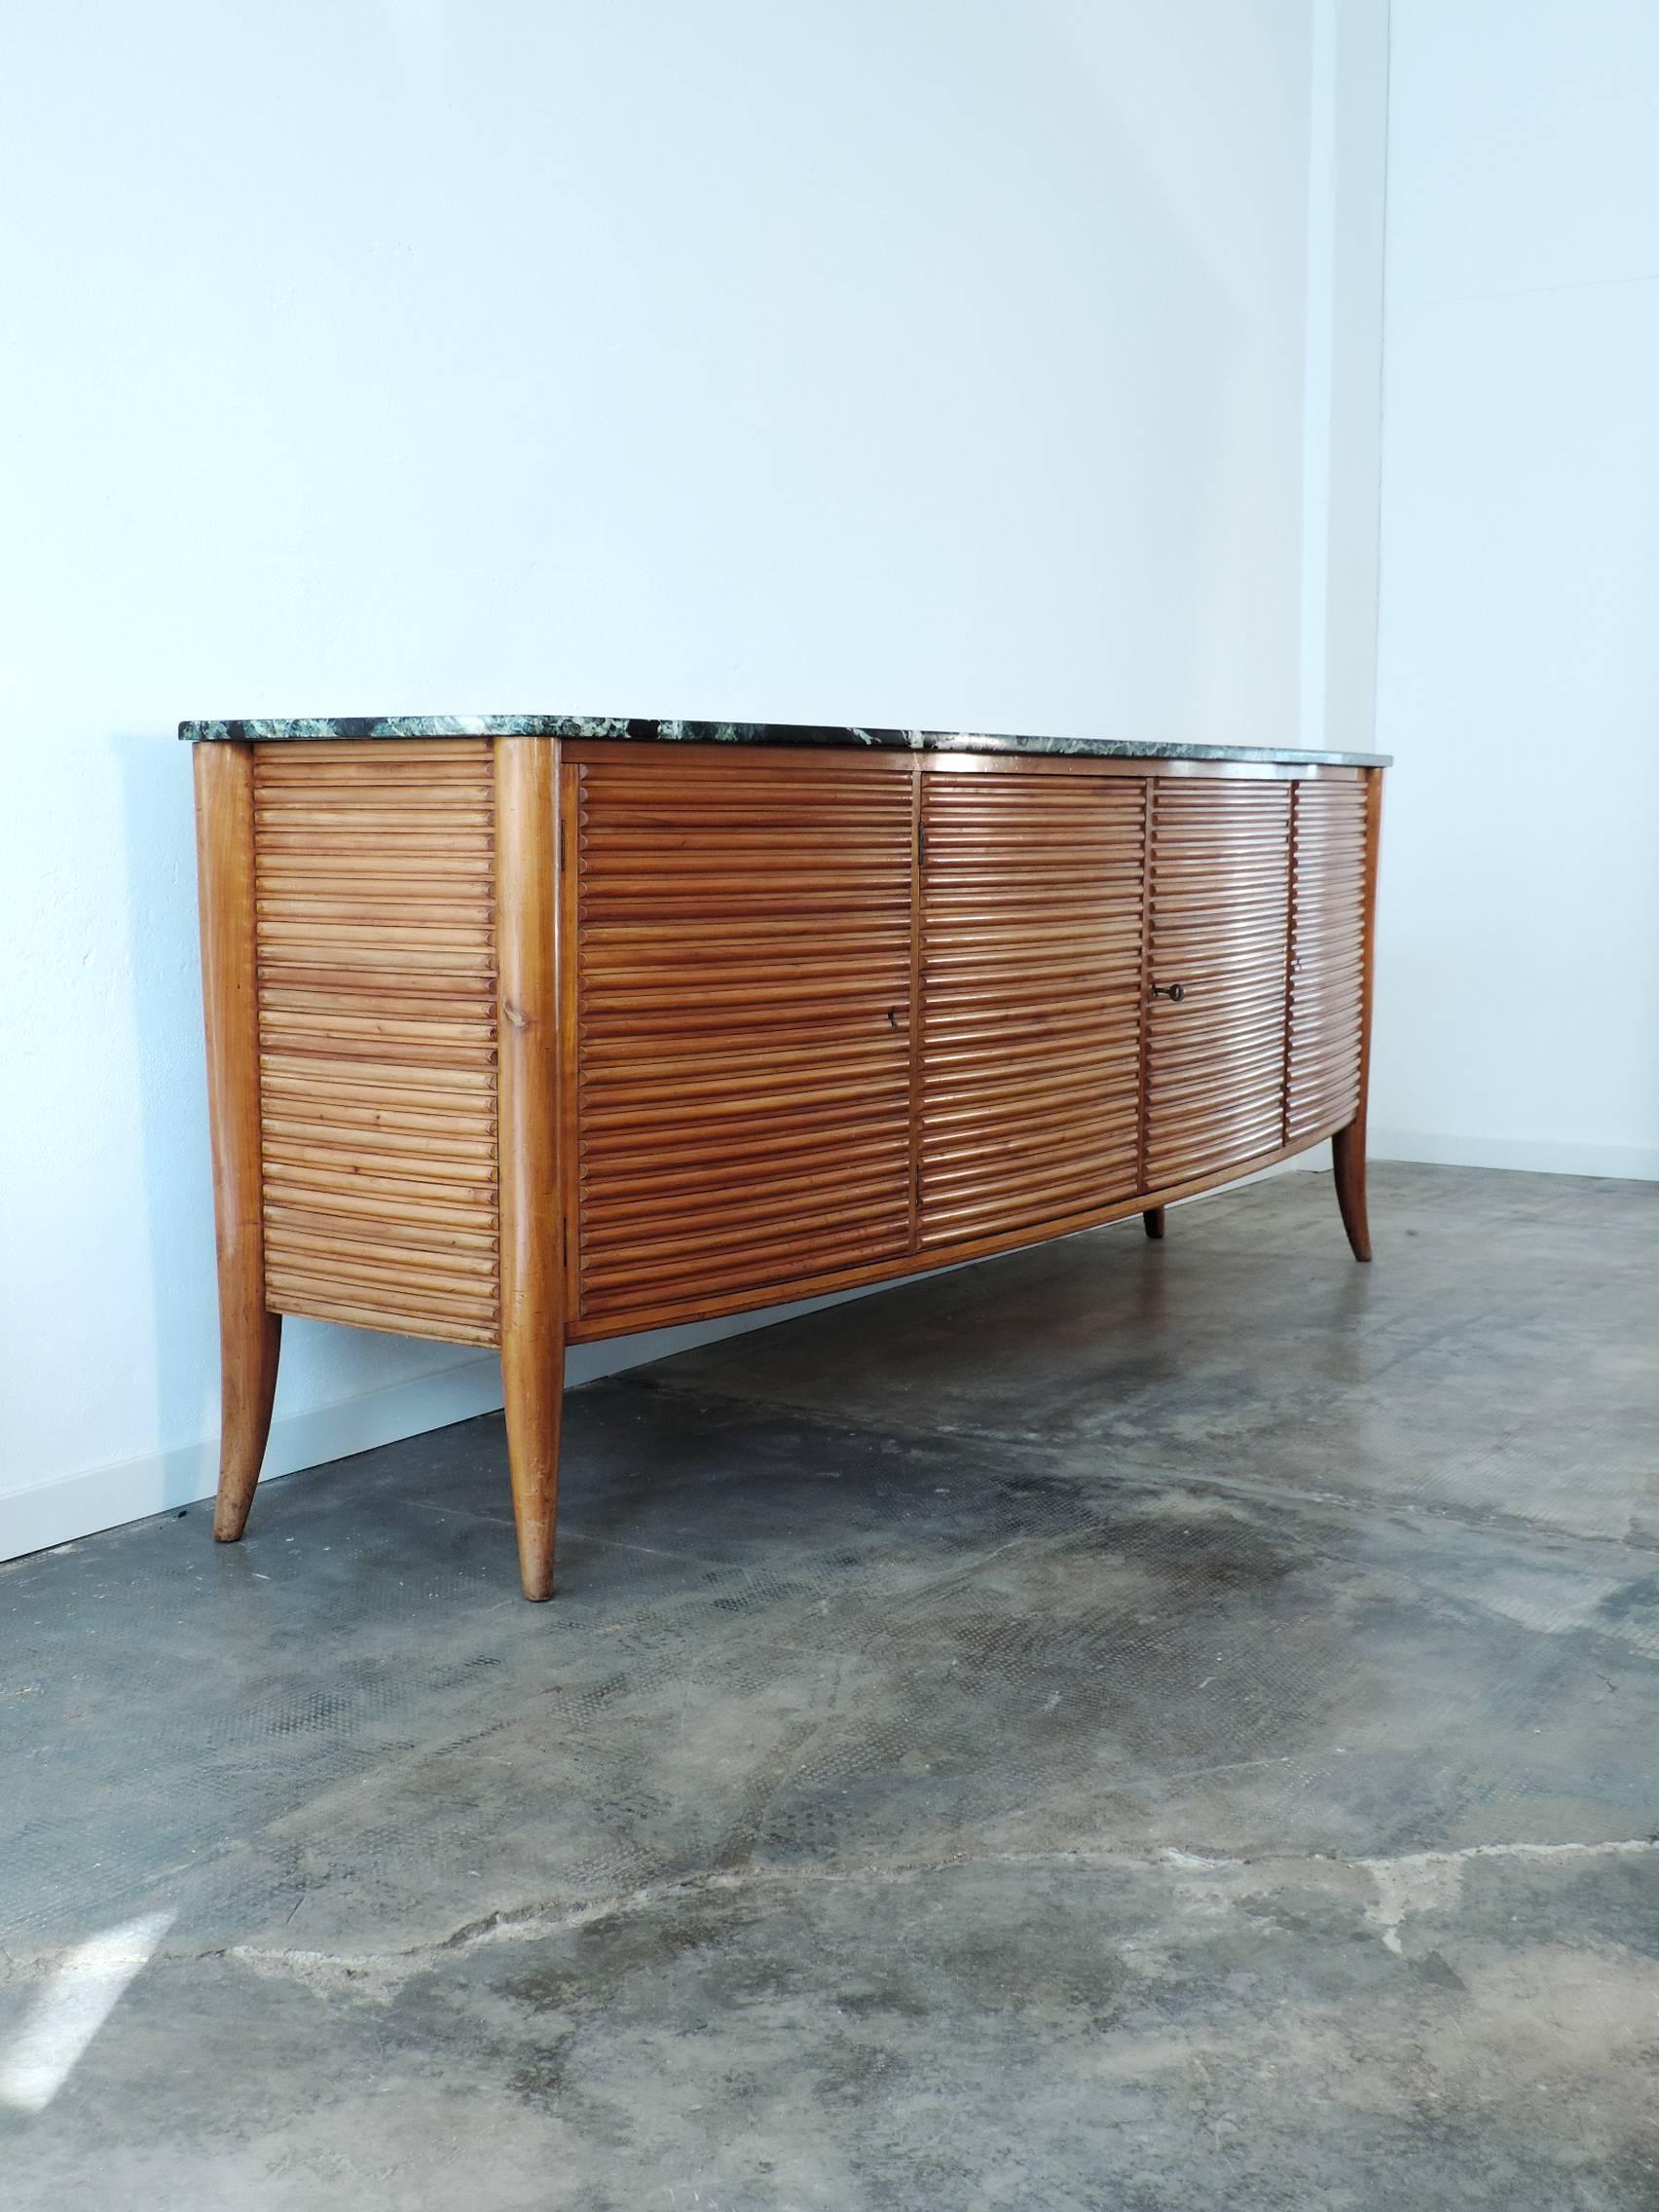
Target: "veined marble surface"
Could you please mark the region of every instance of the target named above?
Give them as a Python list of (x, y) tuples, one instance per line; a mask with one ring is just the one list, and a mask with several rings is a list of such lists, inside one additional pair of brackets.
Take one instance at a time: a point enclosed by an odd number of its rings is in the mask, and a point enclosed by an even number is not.
[(179, 724), (179, 737), (190, 742), (226, 741), (257, 742), (520, 736), (679, 743), (835, 747), (922, 752), (966, 752), (1348, 766), (1387, 766), (1392, 756), (1370, 754), (1180, 743), (1151, 744), (1108, 738), (782, 723), (657, 720), (577, 716), (499, 715), (479, 717), (438, 716), (187, 720)]

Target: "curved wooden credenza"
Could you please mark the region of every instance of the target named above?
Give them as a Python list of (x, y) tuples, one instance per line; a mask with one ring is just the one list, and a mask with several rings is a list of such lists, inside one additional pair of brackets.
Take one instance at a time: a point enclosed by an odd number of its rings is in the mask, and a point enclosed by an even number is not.
[(505, 718), (497, 723), (193, 723), (221, 1313), (224, 1433), (215, 1535), (232, 1541), (244, 1526), (269, 1428), (282, 1313), (500, 1348), (524, 1592), (550, 1596), (564, 1346), (914, 1273), (1140, 1213), (1161, 1237), (1167, 1204), (1331, 1138), (1341, 1214), (1356, 1258), (1367, 1259), (1364, 1131), (1381, 760), (1330, 755), (1146, 754), (1098, 743), (722, 727)]

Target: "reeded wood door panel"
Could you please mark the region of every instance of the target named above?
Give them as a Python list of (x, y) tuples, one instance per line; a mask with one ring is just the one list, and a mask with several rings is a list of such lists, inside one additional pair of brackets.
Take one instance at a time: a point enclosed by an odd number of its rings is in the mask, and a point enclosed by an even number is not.
[(1141, 779), (993, 769), (978, 772), (924, 771), (919, 1093), (920, 1240), (923, 1246), (1036, 1235), (1042, 1225), (1088, 1215), (1135, 1193), (1139, 1148), (1146, 785)]
[(489, 741), (273, 743), (254, 749), (254, 858), (266, 1298), (274, 1310), (478, 1345), (498, 1341), (494, 797)]
[[(1150, 887), (1151, 922), (1149, 1033), (1147, 1062), (1145, 1188), (1174, 1187), (1279, 1149), (1283, 1142), (1291, 786), (1282, 781), (1158, 777), (1154, 787)], [(1166, 995), (1177, 986), (1185, 993), (1179, 1002)]]
[(1358, 1111), (1361, 1090), (1368, 803), (1368, 787), (1358, 779), (1299, 784), (1294, 794), (1289, 1042), (1287, 1067), (1286, 1141), (1290, 1143), (1347, 1124)]
[(567, 769), (568, 925), (573, 935), (573, 1297), (580, 1319), (626, 1325), (785, 1296), (799, 1283), (902, 1258), (912, 1244), (910, 1124), (914, 777), (907, 759), (804, 759), (723, 751), (713, 757), (624, 756)]

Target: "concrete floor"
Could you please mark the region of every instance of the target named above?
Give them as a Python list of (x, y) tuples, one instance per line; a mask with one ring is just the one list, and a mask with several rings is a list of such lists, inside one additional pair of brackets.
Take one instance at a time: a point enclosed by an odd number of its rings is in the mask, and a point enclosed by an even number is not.
[[(1374, 1172), (1375, 1267), (1349, 1262), (1325, 1176), (1290, 1175), (1173, 1212), (1162, 1247), (1129, 1224), (721, 1345), (575, 1394), (569, 1405), (559, 1602), (536, 1609), (516, 1598), (500, 1420), (483, 1419), (269, 1486), (241, 1548), (214, 1550), (203, 1511), (135, 1526), (0, 1571), (0, 1876), (9, 1934), (0, 1976), (0, 2196), (9, 2208), (754, 2212), (1174, 2212), (1175, 2207), (1656, 2208), (1659, 2184), (1659, 1187), (1413, 1168)], [(103, 1933), (129, 1987), (58, 2094), (31, 2118), (30, 2021), (65, 2017), (65, 1949)]]

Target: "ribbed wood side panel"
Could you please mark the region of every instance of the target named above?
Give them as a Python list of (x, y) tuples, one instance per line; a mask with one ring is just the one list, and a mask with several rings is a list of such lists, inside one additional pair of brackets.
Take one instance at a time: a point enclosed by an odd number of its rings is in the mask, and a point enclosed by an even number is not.
[(709, 761), (686, 756), (580, 766), (576, 801), (577, 1300), (583, 1319), (704, 1310), (906, 1253), (910, 1238), (910, 1008), (913, 788), (908, 768), (843, 757), (796, 766), (725, 753)]
[(1279, 1149), (1283, 1141), (1291, 787), (1279, 782), (1161, 777), (1155, 785), (1151, 871), (1151, 981), (1164, 991), (1179, 983), (1187, 994), (1180, 1004), (1161, 995), (1151, 1002), (1147, 1074), (1146, 1188), (1172, 1187)]
[(1145, 786), (1137, 780), (989, 773), (925, 773), (920, 1084), (920, 1225), (922, 1245), (1034, 1232), (1044, 1223), (1075, 1218), (1134, 1194), (1138, 1164), (1144, 897)]
[(1320, 781), (1297, 786), (1293, 803), (1292, 928), (1286, 1142), (1345, 1125), (1358, 1110), (1361, 1073), (1367, 808), (1367, 788), (1360, 782)]
[(477, 1345), (498, 1342), (493, 756), (488, 740), (261, 745), (254, 756), (257, 935), (267, 1303), (279, 1311)]

